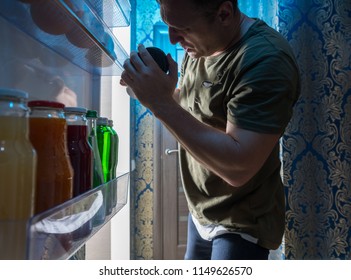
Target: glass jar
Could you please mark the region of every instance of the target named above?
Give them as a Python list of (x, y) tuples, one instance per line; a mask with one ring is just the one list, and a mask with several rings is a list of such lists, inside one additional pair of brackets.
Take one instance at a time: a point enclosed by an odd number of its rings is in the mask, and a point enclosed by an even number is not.
[(73, 170), (70, 161), (67, 144), (67, 125), (64, 114), (64, 104), (58, 102), (38, 100), (28, 102), (28, 105), (31, 109), (29, 122), (30, 126), (30, 131), (29, 135), (32, 143), (37, 152), (38, 161), (37, 166), (36, 195), (35, 210), (35, 214), (45, 211), (66, 201), (73, 197)]
[(0, 253), (0, 259), (26, 259), (26, 227), (28, 220), (34, 213), (35, 184), (36, 170), (36, 153), (28, 137), (28, 108), (26, 102), (29, 94), (18, 90), (1, 88), (0, 93), (0, 185), (0, 242), (1, 246)]
[(91, 189), (92, 187), (93, 175), (92, 171), (93, 167), (92, 154), (92, 149), (88, 141), (88, 131), (86, 114), (88, 109), (81, 107), (65, 107), (64, 110), (65, 116), (67, 123), (67, 142), (70, 159), (74, 171), (73, 182), (73, 197), (77, 196)]

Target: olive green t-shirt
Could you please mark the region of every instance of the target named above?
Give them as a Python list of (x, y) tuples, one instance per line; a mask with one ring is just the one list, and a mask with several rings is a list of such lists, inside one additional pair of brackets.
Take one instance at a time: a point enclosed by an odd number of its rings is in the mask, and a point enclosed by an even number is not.
[[(224, 53), (214, 57), (204, 57), (197, 59), (193, 59), (186, 55), (183, 62), (179, 86), (181, 90), (180, 95), (180, 102), (181, 106), (202, 122), (224, 131), (228, 121), (243, 129), (263, 133), (274, 133), (283, 134), (293, 112), (293, 106), (299, 95), (300, 89), (298, 68), (292, 51), (288, 43), (281, 34), (270, 27), (261, 20), (257, 19), (240, 41)], [(240, 188), (231, 186), (200, 164), (180, 146), (180, 162), (183, 184), (190, 211), (199, 222), (204, 225), (212, 224), (224, 226), (231, 231), (246, 233), (258, 239), (258, 244), (269, 249), (276, 249), (280, 245), (284, 231), (285, 213), (285, 201), (284, 190), (280, 175), (281, 164), (279, 156), (279, 147), (278, 143), (264, 165), (250, 181)]]

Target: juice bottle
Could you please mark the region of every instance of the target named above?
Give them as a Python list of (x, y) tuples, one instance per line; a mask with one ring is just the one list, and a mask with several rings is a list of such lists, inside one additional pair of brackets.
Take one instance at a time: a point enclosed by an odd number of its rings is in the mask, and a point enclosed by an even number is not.
[(92, 189), (92, 178), (93, 180), (92, 169), (93, 165), (92, 158), (92, 149), (88, 141), (88, 131), (86, 115), (87, 109), (80, 107), (65, 107), (64, 110), (67, 123), (67, 142), (71, 165), (72, 165), (74, 173), (73, 180), (73, 197), (77, 196), (91, 189)]
[(35, 214), (45, 211), (66, 201), (73, 197), (73, 170), (70, 161), (67, 145), (67, 125), (63, 111), (64, 104), (56, 102), (39, 100), (27, 102), (31, 110), (29, 121), (30, 127), (30, 140), (37, 152), (38, 161), (37, 166), (36, 193), (35, 210)]
[[(92, 171), (93, 167), (92, 156), (92, 149), (88, 141), (88, 131), (86, 115), (87, 109), (80, 107), (65, 107), (64, 110), (65, 116), (67, 123), (67, 143), (70, 160), (74, 172), (73, 181), (73, 197), (75, 197), (86, 192), (92, 188), (93, 179)], [(72, 238), (76, 240), (84, 237), (90, 234), (92, 230), (92, 220), (89, 220), (84, 223), (76, 230), (72, 234)], [(78, 212), (88, 211), (93, 201), (89, 203), (81, 205), (80, 209), (74, 209)]]
[(28, 108), (26, 102), (29, 94), (17, 90), (1, 88), (0, 93), (0, 193), (0, 260), (9, 259), (26, 259), (26, 228), (28, 220), (34, 213), (35, 186), (36, 166), (36, 153), (28, 137)]

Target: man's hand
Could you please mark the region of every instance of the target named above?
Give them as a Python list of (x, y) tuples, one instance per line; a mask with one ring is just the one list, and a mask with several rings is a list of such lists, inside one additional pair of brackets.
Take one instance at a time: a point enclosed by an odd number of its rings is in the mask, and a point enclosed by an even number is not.
[(178, 76), (178, 69), (177, 64), (168, 53), (167, 58), (169, 65), (169, 73), (164, 73), (143, 45), (140, 45), (138, 49), (139, 53), (131, 51), (130, 58), (126, 60), (123, 66), (124, 70), (122, 74), (120, 83), (129, 87), (141, 103), (155, 113), (163, 105), (171, 103), (169, 102), (174, 102), (173, 96), (177, 82)]

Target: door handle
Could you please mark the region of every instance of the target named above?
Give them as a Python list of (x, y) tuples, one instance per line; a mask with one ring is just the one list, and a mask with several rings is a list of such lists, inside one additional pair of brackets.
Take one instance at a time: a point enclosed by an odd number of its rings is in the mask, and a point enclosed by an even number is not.
[(180, 151), (177, 149), (166, 149), (165, 152), (166, 155), (170, 155), (174, 153), (178, 153)]

